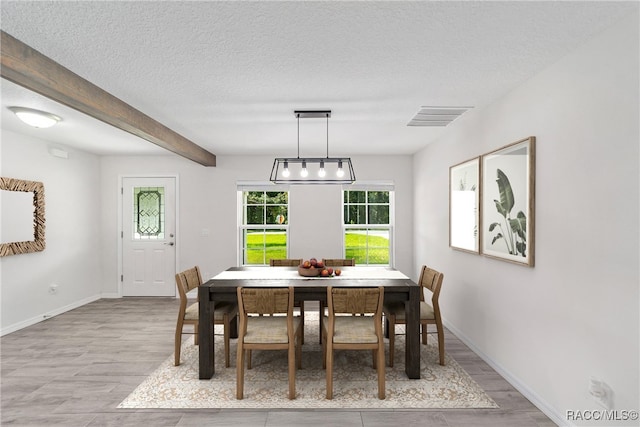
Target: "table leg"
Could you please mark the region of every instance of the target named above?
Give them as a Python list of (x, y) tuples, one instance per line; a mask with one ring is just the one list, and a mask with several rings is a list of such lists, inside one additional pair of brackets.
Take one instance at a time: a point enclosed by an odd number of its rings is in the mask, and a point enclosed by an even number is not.
[(319, 329), (319, 344), (322, 344), (322, 332), (323, 326), (322, 324), (325, 311), (325, 304), (321, 299), (319, 302), (319, 323), (318, 321)]
[(230, 325), (230, 338), (234, 339), (238, 338), (238, 316), (236, 316), (231, 320)]
[(409, 379), (420, 379), (420, 329), (419, 316), (420, 304), (419, 293), (421, 288), (418, 286), (409, 286), (409, 299), (405, 302), (406, 324), (406, 335), (405, 339), (406, 343), (405, 352), (405, 371)]
[(215, 372), (215, 362), (214, 341), (213, 337), (214, 301), (209, 300), (211, 296), (208, 287), (200, 286), (198, 290), (199, 308), (199, 379), (211, 379)]

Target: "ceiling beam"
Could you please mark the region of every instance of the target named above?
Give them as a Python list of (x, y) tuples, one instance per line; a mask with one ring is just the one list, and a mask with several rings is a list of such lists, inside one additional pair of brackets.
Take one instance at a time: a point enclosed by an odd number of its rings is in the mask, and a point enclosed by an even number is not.
[(1, 55), (1, 76), (10, 81), (122, 130), (151, 142), (161, 147), (205, 166), (216, 166), (216, 156), (160, 123), (54, 61), (8, 34), (2, 31), (0, 43)]

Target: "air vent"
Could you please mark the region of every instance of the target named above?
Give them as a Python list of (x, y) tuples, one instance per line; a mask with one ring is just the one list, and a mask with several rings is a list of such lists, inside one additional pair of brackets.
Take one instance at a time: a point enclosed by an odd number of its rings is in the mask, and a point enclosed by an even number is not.
[(441, 126), (446, 126), (454, 120), (473, 107), (438, 107), (422, 106), (416, 114), (406, 126), (430, 126), (434, 127)]

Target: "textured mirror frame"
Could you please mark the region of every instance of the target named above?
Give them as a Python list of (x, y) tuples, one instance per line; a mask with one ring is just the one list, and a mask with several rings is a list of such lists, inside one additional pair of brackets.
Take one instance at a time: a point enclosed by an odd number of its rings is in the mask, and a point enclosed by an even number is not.
[(0, 243), (0, 256), (4, 256), (42, 251), (45, 249), (45, 211), (44, 188), (43, 183), (40, 182), (0, 177), (0, 190), (27, 192), (34, 192), (33, 200), (34, 206), (34, 240), (30, 241), (3, 243)]

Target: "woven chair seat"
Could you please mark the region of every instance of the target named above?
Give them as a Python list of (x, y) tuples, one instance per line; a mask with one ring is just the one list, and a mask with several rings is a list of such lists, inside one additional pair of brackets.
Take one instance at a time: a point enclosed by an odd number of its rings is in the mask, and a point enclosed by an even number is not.
[[(405, 307), (403, 301), (398, 303), (392, 303), (384, 305), (384, 309), (385, 313), (395, 314), (397, 320), (405, 321), (406, 317), (405, 312)], [(433, 307), (429, 304), (421, 300), (420, 305), (420, 320), (431, 320), (435, 319), (435, 313)]]
[[(236, 304), (229, 302), (220, 302), (215, 305), (214, 321), (222, 322), (225, 314), (229, 314), (236, 309)], [(186, 308), (185, 315), (185, 320), (199, 320), (199, 307), (197, 301)]]
[[(244, 338), (244, 343), (288, 343), (287, 320), (287, 316), (267, 316), (253, 317), (249, 316), (247, 319), (247, 332)], [(300, 317), (293, 317), (294, 330), (297, 330), (301, 322)]]
[[(370, 316), (359, 316), (355, 317), (349, 316), (336, 316), (334, 330), (333, 343), (378, 343), (378, 338), (376, 334), (375, 325)], [(328, 324), (328, 317), (324, 316), (324, 325)]]

